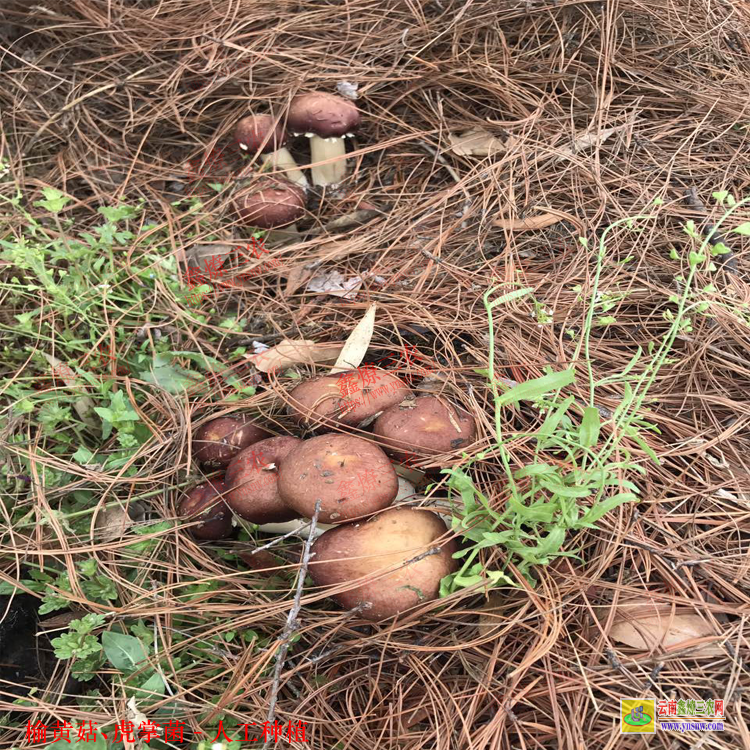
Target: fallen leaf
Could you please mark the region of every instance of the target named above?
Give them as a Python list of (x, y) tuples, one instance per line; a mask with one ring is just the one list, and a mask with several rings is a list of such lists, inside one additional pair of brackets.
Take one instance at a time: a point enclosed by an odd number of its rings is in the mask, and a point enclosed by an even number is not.
[(578, 218), (564, 212), (547, 210), (548, 211), (538, 216), (523, 218), (525, 219), (497, 219), (493, 220), (493, 225), (505, 229), (512, 231), (533, 231), (542, 229), (564, 220), (569, 222), (578, 228), (580, 233), (584, 235), (584, 228), (582, 223)]
[(323, 293), (348, 299), (356, 299), (356, 292), (361, 286), (364, 280), (362, 276), (358, 276), (352, 277), (347, 280), (340, 272), (333, 270), (316, 276), (309, 281), (306, 288), (307, 291), (317, 293)]
[[(609, 635), (613, 640), (636, 649), (651, 651), (667, 652), (690, 648), (704, 656), (724, 654), (724, 650), (716, 642), (705, 642), (705, 639), (718, 640), (713, 627), (706, 619), (690, 611), (675, 609), (670, 605), (652, 602), (628, 602), (618, 604)], [(610, 614), (610, 606), (596, 607), (596, 615), (600, 622), (605, 623)]]
[(493, 590), (489, 595), (488, 599), (482, 606), (477, 627), (481, 636), (485, 636), (498, 629), (499, 626), (507, 619), (507, 615), (502, 615), (503, 607), (507, 608), (508, 604), (508, 595)]
[(594, 147), (603, 143), (615, 133), (621, 130), (628, 128), (633, 123), (629, 122), (618, 126), (599, 131), (589, 132), (576, 138), (570, 147), (561, 149), (558, 155), (553, 162), (554, 163), (573, 157), (577, 152)]
[(506, 143), (480, 128), (473, 128), (460, 135), (449, 133), (449, 139), (451, 143), (451, 150), (456, 154), (460, 156), (487, 156), (506, 149)]
[(324, 230), (330, 232), (335, 231), (352, 226), (358, 226), (381, 214), (379, 210), (358, 209), (344, 214), (330, 221), (324, 225)]
[(135, 697), (131, 697), (127, 704), (129, 718), (136, 724), (139, 725), (147, 722), (147, 718), (138, 708)]
[(284, 340), (275, 346), (255, 355), (244, 355), (260, 372), (269, 373), (296, 364), (309, 364), (334, 360), (342, 353), (342, 345), (320, 345), (311, 340)]
[(349, 336), (331, 372), (334, 373), (357, 368), (364, 358), (371, 341), (374, 329), (375, 314), (377, 305), (372, 303), (360, 321)]
[(236, 244), (227, 244), (226, 240), (222, 242), (192, 245), (185, 250), (186, 261), (189, 266), (197, 266), (203, 268), (205, 260), (215, 257), (221, 258), (220, 268), (223, 264), (226, 258), (233, 250)]
[[(74, 407), (81, 418), (90, 426), (95, 429), (98, 429), (99, 425), (92, 415), (95, 405), (94, 401), (89, 396), (84, 396), (77, 399), (74, 403)], [(53, 375), (56, 369), (61, 370), (59, 375), (67, 387), (83, 388), (83, 384), (68, 374), (62, 374), (63, 367), (67, 367), (63, 362), (52, 355), (42, 352), (43, 355), (53, 368)], [(72, 372), (69, 367), (67, 371)]]
[(307, 281), (312, 277), (315, 272), (315, 267), (312, 268), (308, 267), (312, 264), (305, 264), (303, 265), (298, 265), (292, 268), (287, 275), (287, 280), (284, 292), (285, 296), (291, 296)]
[(95, 524), (95, 538), (102, 541), (110, 541), (122, 537), (139, 517), (144, 515), (143, 507), (139, 503), (134, 502), (126, 509), (120, 506), (114, 506), (106, 508), (97, 514)]

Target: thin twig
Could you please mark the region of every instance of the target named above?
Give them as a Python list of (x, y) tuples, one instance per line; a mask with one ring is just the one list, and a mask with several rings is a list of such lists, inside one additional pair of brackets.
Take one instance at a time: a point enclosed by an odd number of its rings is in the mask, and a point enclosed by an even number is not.
[[(275, 666), (272, 687), (269, 699), (269, 707), (267, 715), (268, 726), (273, 726), (275, 719), (275, 711), (280, 685), (281, 674), (289, 647), (289, 641), (297, 626), (297, 616), (301, 608), (301, 598), (311, 556), (311, 547), (314, 540), (314, 534), (321, 506), (321, 501), (317, 499), (310, 525), (310, 534), (305, 543), (301, 565), (299, 570), (295, 595), (282, 635)], [(264, 750), (268, 747), (270, 738), (264, 744)]]
[(265, 545), (251, 550), (250, 554), (253, 555), (260, 551), (267, 549), (279, 543), (283, 540), (291, 536), (295, 535), (300, 531), (312, 524), (311, 533), (310, 531), (311, 537), (315, 526), (314, 522), (307, 522), (287, 533), (282, 536), (277, 537)]

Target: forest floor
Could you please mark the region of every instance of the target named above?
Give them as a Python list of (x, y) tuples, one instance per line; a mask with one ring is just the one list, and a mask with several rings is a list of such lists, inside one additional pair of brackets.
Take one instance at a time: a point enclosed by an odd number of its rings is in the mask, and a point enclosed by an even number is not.
[[(72, 728), (71, 744), (131, 750), (147, 737), (119, 735), (122, 721), (160, 725), (149, 747), (268, 746), (338, 750), (461, 750), (750, 748), (746, 691), (750, 685), (750, 207), (750, 34), (748, 6), (729, 2), (532, 0), (244, 0), (82, 0), (36, 4), (5, 0), (0, 9), (0, 372), (3, 398), (0, 431), (0, 746), (69, 747), (62, 730)], [(351, 347), (359, 366), (390, 356), (390, 369), (417, 390), (462, 404), (477, 420), (478, 438), (464, 450), (437, 457), (419, 455), (413, 473), (426, 504), (442, 498), (448, 523), (469, 560), (437, 599), (377, 624), (341, 608), (310, 582), (294, 600), (305, 544), (295, 536), (253, 555), (274, 538), (245, 523), (223, 541), (197, 542), (175, 514), (182, 491), (201, 479), (189, 436), (210, 417), (243, 411), (278, 433), (305, 436), (287, 415), (290, 389), (303, 377), (327, 372), (360, 322)], [(255, 162), (230, 147), (237, 119), (251, 112), (282, 115), (296, 93), (355, 89), (363, 124), (348, 145), (348, 176), (337, 191), (313, 188), (297, 235), (255, 251), (261, 236), (236, 221), (237, 168), (253, 171)], [(623, 734), (623, 716), (642, 700), (664, 719), (680, 715), (725, 721), (721, 731), (680, 731), (657, 725), (653, 734)], [(187, 298), (189, 267), (206, 269), (203, 299)], [(268, 368), (257, 355), (286, 341), (302, 342)], [(307, 138), (289, 145), (299, 164), (310, 163)]]

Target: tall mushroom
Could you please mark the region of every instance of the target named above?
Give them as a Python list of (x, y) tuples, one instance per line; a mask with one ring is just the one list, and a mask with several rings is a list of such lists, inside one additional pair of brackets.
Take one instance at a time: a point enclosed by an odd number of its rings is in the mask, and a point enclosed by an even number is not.
[(235, 137), (240, 149), (254, 153), (261, 151), (263, 164), (270, 163), (273, 169), (284, 173), (284, 177), (304, 188), (308, 188), (308, 181), (285, 146), (287, 138), (286, 133), (281, 124), (276, 124), (274, 118), (269, 115), (250, 115), (241, 119), (238, 123), (235, 130)]
[(313, 183), (319, 186), (336, 185), (343, 179), (346, 173), (346, 153), (344, 137), (353, 137), (353, 133), (360, 124), (360, 115), (357, 107), (352, 101), (324, 92), (314, 92), (297, 96), (292, 102), (287, 115), (287, 126), (295, 134), (305, 134), (310, 140), (312, 166), (311, 170)]
[(272, 241), (288, 237), (297, 233), (295, 222), (304, 215), (306, 202), (304, 191), (286, 180), (280, 180), (263, 176), (248, 188), (239, 192), (234, 199), (234, 205), (242, 223), (263, 229), (274, 230), (285, 228), (283, 235), (270, 232), (266, 233), (266, 238)]

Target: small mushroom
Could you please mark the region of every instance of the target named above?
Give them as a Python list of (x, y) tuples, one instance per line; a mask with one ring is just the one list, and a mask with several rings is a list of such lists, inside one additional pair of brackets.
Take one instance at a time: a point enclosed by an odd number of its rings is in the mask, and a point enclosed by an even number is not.
[(287, 454), (302, 441), (297, 438), (289, 436), (277, 436), (257, 442), (234, 457), (227, 468), (225, 482), (229, 489), (226, 498), (227, 505), (239, 516), (256, 524), (290, 521), (300, 515), (282, 502), (277, 489), (278, 465)]
[(305, 196), (303, 191), (288, 181), (266, 177), (261, 177), (249, 189), (243, 190), (235, 197), (235, 206), (243, 222), (249, 225), (265, 229), (270, 229), (282, 227), (292, 224), (304, 215), (305, 207)]
[(287, 127), (296, 134), (305, 134), (310, 140), (312, 166), (311, 171), (313, 184), (320, 186), (337, 185), (346, 175), (346, 151), (344, 138), (353, 134), (360, 124), (360, 114), (355, 104), (350, 100), (324, 92), (313, 92), (296, 96), (290, 106), (287, 117)]
[(302, 382), (291, 391), (289, 411), (294, 420), (306, 426), (321, 422), (325, 425), (340, 424), (355, 426), (411, 396), (412, 392), (402, 380), (386, 371), (375, 368), (360, 368), (360, 370), (324, 376)]
[(283, 172), (286, 179), (304, 188), (308, 188), (308, 181), (285, 146), (287, 139), (286, 132), (281, 124), (276, 124), (274, 118), (269, 115), (250, 115), (241, 119), (238, 123), (235, 130), (235, 137), (240, 149), (254, 153), (260, 151), (263, 155), (262, 160), (264, 164), (270, 164), (274, 170)]
[(196, 461), (209, 468), (217, 468), (225, 466), (242, 450), (254, 443), (265, 438), (270, 437), (270, 433), (256, 425), (245, 416), (238, 417), (221, 417), (210, 421), (202, 426), (196, 431), (193, 441), (193, 454)]
[(243, 224), (270, 230), (285, 227), (284, 234), (297, 235), (297, 228), (294, 223), (304, 215), (306, 202), (304, 191), (288, 181), (266, 177), (261, 177), (248, 188), (240, 191), (234, 199), (235, 208)]
[(381, 438), (386, 452), (400, 460), (404, 460), (414, 451), (428, 455), (435, 455), (454, 452), (472, 443), (476, 435), (476, 427), (474, 418), (458, 407), (447, 405), (444, 400), (433, 396), (426, 396), (388, 408), (373, 423), (373, 434)]
[(292, 450), (281, 462), (278, 475), (278, 489), (281, 499), (301, 516), (312, 518), (317, 500), (322, 501), (318, 520), (324, 523), (339, 523), (369, 515), (390, 505), (396, 497), (398, 486), (396, 473), (387, 457), (377, 445), (357, 437), (339, 434), (326, 434), (306, 440)]
[(192, 489), (184, 495), (178, 506), (177, 515), (191, 521), (198, 520), (202, 523), (190, 528), (189, 532), (196, 538), (202, 540), (217, 540), (229, 537), (233, 533), (232, 515), (223, 498), (228, 488), (223, 480), (213, 479)]
[(458, 561), (452, 558), (458, 547), (455, 539), (438, 543), (448, 530), (440, 516), (429, 511), (410, 508), (392, 508), (361, 523), (349, 523), (325, 532), (313, 545), (309, 573), (317, 585), (332, 587), (369, 578), (357, 586), (330, 594), (344, 608), (362, 607), (362, 617), (375, 621), (385, 619), (417, 605), (438, 598), (441, 578), (458, 569)]

